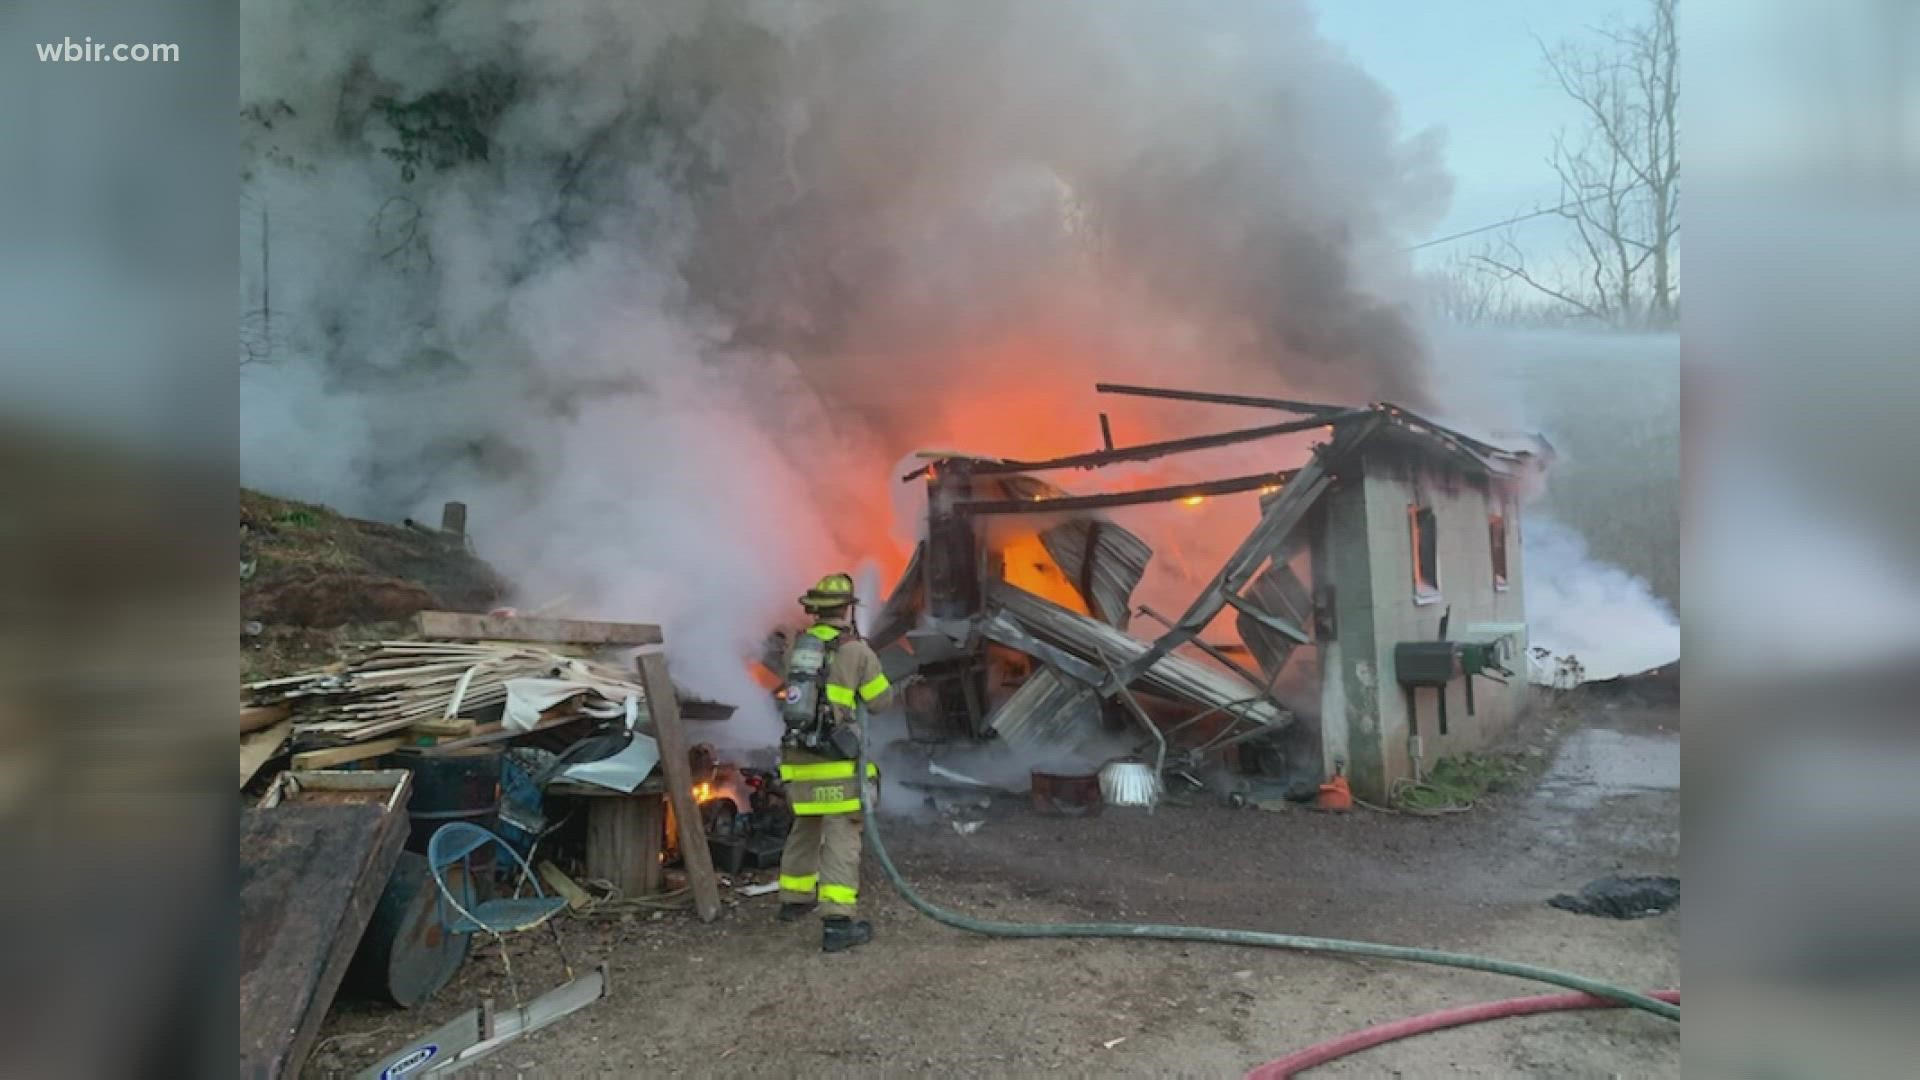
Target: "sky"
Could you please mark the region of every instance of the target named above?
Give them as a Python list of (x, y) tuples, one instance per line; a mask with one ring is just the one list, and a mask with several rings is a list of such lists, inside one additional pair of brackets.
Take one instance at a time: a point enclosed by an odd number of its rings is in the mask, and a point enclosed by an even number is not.
[[(1426, 0), (1322, 0), (1318, 5), (1323, 32), (1343, 47), (1397, 98), (1408, 133), (1437, 128), (1444, 132), (1447, 162), (1456, 182), (1450, 212), (1433, 234), (1441, 237), (1556, 204), (1559, 184), (1545, 161), (1553, 134), (1562, 127), (1578, 130), (1578, 114), (1562, 92), (1550, 84), (1534, 37), (1550, 43), (1584, 36), (1586, 27), (1604, 24), (1612, 18), (1638, 18), (1643, 5), (1629, 0), (1475, 0), (1439, 4)], [(1551, 217), (1516, 227), (1514, 238), (1532, 254), (1553, 255), (1561, 249), (1562, 224)], [(1498, 232), (1422, 250), (1421, 262), (1441, 261), (1455, 252), (1469, 253)]]

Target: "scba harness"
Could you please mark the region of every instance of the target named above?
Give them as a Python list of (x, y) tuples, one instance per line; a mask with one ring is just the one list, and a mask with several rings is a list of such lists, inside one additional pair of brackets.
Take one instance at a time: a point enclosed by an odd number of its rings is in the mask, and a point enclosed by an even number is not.
[(785, 688), (781, 696), (781, 716), (786, 729), (782, 744), (827, 757), (850, 760), (858, 756), (859, 745), (857, 732), (834, 721), (830, 706), (834, 704), (853, 706), (853, 690), (828, 683), (828, 672), (842, 638), (839, 628), (821, 624), (809, 628), (791, 650), (785, 675)]

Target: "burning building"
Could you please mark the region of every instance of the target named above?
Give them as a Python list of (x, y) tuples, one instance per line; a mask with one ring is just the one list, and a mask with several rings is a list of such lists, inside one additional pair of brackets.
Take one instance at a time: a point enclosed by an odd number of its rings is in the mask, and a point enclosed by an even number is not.
[[(1524, 700), (1527, 636), (1520, 561), (1520, 501), (1552, 456), (1539, 437), (1474, 436), (1385, 402), (1357, 408), (1261, 397), (1101, 385), (1102, 392), (1253, 407), (1291, 415), (1278, 423), (1131, 446), (1031, 461), (940, 453), (903, 479), (925, 484), (926, 535), (868, 634), (893, 673), (923, 675), (906, 700), (910, 731), (920, 741), (991, 740), (1061, 746), (1103, 730), (1135, 735), (1137, 756), (1161, 769), (1193, 771), (1223, 760), (1244, 771), (1315, 779), (1343, 771), (1361, 796), (1384, 800), (1396, 780), (1418, 776), (1438, 757), (1484, 746), (1511, 726)], [(1154, 549), (1106, 513), (1119, 507), (1228, 498), (1258, 499), (1259, 519), (1184, 611), (1174, 617), (1134, 602)], [(1318, 436), (1302, 461), (1276, 461), (1263, 472), (1142, 489), (1070, 494), (1039, 475), (1112, 466), (1301, 433)]]

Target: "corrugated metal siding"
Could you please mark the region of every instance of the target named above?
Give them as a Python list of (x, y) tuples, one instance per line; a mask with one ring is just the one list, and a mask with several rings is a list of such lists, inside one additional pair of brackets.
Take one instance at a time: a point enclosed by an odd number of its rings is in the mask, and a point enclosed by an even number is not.
[[(988, 602), (1036, 637), (1104, 670), (1102, 657), (1121, 667), (1146, 653), (1149, 646), (1122, 631), (1066, 609), (1003, 582), (995, 582), (988, 591)], [(1221, 706), (1251, 722), (1283, 727), (1294, 719), (1239, 678), (1176, 655), (1161, 656), (1141, 677), (1140, 685), (1160, 695), (1206, 707)]]
[(1074, 519), (1042, 532), (1041, 541), (1066, 578), (1073, 583), (1092, 612), (1103, 621), (1124, 631), (1131, 617), (1131, 595), (1141, 580), (1153, 550), (1136, 535), (1117, 525), (1090, 517)]
[(1093, 729), (1101, 713), (1098, 697), (1091, 689), (1043, 665), (1038, 667), (1014, 693), (1003, 702), (988, 719), (987, 724), (1012, 746), (1031, 746), (1075, 741)]

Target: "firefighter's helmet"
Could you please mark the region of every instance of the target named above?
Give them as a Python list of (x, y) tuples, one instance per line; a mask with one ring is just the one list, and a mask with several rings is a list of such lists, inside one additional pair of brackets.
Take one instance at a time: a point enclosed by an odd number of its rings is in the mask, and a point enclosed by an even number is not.
[(854, 584), (851, 574), (835, 573), (822, 578), (805, 594), (799, 598), (800, 605), (810, 612), (831, 611), (847, 607), (855, 603)]

